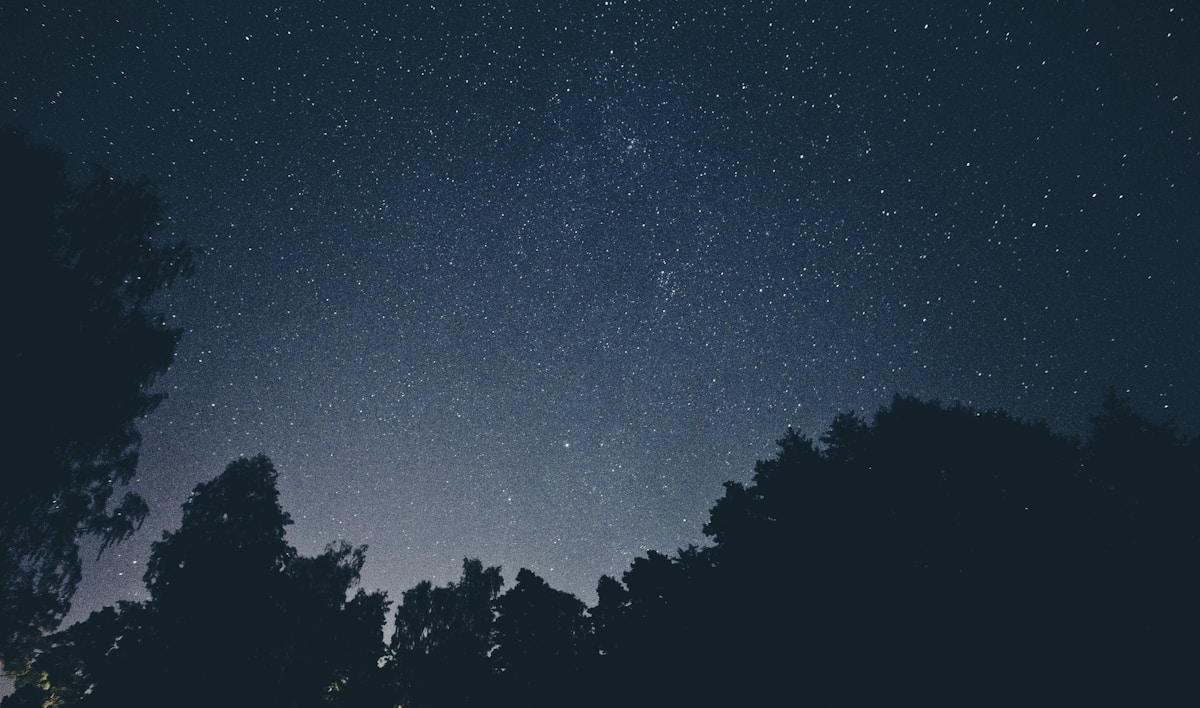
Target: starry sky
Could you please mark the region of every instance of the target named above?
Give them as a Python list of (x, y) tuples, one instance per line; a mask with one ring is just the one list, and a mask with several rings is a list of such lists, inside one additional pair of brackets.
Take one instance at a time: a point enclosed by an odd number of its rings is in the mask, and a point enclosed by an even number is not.
[(898, 393), (1001, 409), (1078, 434), (1111, 385), (1149, 416), (1200, 433), (1200, 185), (1198, 9), (1192, 2), (897, 3), (841, 2), (303, 2), (126, 0), (40, 3), (0, 2), (0, 120), (67, 152), (81, 174), (88, 163), (152, 180), (171, 208), (161, 234), (205, 249), (197, 274), (156, 303), (185, 333), (172, 369), (156, 383), (170, 398), (146, 420), (138, 483), (153, 513), (136, 537), (88, 565), (72, 618), (120, 599), (145, 598), (141, 578), (151, 542), (177, 525), (187, 493), (238, 456), (266, 453), (278, 467), (283, 504), (295, 519), (288, 539), (307, 555), (338, 538), (370, 545), (363, 586), (398, 594), (421, 580), (453, 581), (466, 555), (503, 568), (510, 584), (521, 566), (591, 603), (600, 574), (619, 575), (636, 555), (704, 541), (701, 527), (725, 480), (745, 480), (789, 424), (815, 437), (839, 411), (871, 413)]

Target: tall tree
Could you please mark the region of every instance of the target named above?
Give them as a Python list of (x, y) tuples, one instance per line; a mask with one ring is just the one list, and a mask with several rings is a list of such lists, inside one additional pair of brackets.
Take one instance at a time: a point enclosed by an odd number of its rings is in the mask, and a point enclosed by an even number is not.
[(286, 527), (292, 523), (290, 515), (280, 506), (276, 471), (269, 458), (260, 456), (235, 460), (215, 479), (198, 485), (183, 506), (182, 522), (179, 530), (164, 532), (162, 540), (154, 543), (145, 577), (146, 584), (161, 611), (178, 614), (182, 620), (194, 616), (197, 610), (237, 597), (249, 586), (261, 594), (272, 585), (281, 582), (283, 570), (296, 554), (285, 538)]
[(272, 653), (278, 669), (278, 681), (274, 696), (276, 704), (298, 706), (312, 705), (385, 706), (379, 663), (385, 653), (384, 622), (389, 603), (384, 592), (369, 592), (357, 587), (365, 560), (366, 546), (354, 547), (343, 541), (329, 545), (323, 553), (315, 557), (296, 556), (287, 567), (287, 591), (284, 597), (284, 629), (278, 649)]
[(587, 634), (586, 606), (572, 594), (550, 587), (547, 582), (528, 569), (522, 568), (518, 573), (515, 585), (496, 600), (496, 616), (491, 659), (501, 673), (501, 694), (505, 705), (549, 706), (572, 702), (567, 698), (578, 690), (580, 667), (580, 652)]
[(18, 689), (10, 705), (119, 706), (200, 705), (383, 706), (378, 663), (384, 654), (383, 625), (388, 604), (383, 592), (355, 591), (365, 559), (365, 548), (336, 543), (314, 558), (299, 556), (283, 537), (291, 518), (279, 505), (275, 469), (266, 457), (235, 460), (218, 478), (198, 486), (184, 506), (182, 525), (154, 545), (146, 577), (152, 599), (95, 612), (90, 618), (48, 638), (18, 673)]
[(146, 182), (121, 180), (97, 168), (89, 180), (78, 186), (68, 180), (64, 156), (34, 143), (21, 133), (0, 129), (0, 161), (5, 177), (0, 196), (6, 250), (0, 282), (8, 308), (3, 364), (4, 388), (11, 415), (6, 422), (7, 462), (0, 470), (0, 607), (0, 662), (8, 662), (29, 650), (31, 640), (56, 626), (67, 611), (81, 572), (78, 539), (85, 534), (100, 538), (101, 549), (132, 534), (149, 510), (137, 494), (113, 497), (135, 474), (140, 438), (135, 424), (163, 399), (150, 390), (153, 382), (171, 363), (182, 330), (168, 326), (150, 304), (151, 298), (191, 269), (194, 252), (183, 243), (164, 245), (155, 238), (164, 206)]
[(394, 632), (390, 645), (387, 669), (401, 705), (419, 708), (434, 706), (468, 706), (486, 704), (494, 686), (488, 655), (492, 647), (493, 605), (503, 584), (499, 566), (484, 568), (479, 559), (464, 559), (460, 581), (436, 588), (426, 581), (403, 593), (401, 605), (397, 609)]
[[(171, 692), (202, 675), (222, 676), (243, 687), (241, 699), (267, 698), (278, 678), (265, 672), (285, 626), (281, 611), (287, 592), (285, 570), (296, 552), (285, 540), (285, 530), (292, 520), (279, 504), (275, 468), (266, 457), (235, 460), (218, 478), (198, 485), (184, 505), (181, 526), (153, 545), (145, 579), (158, 615), (163, 659), (158, 662), (156, 698), (171, 703)], [(218, 691), (221, 684), (209, 682), (198, 689), (215, 702), (225, 696)]]

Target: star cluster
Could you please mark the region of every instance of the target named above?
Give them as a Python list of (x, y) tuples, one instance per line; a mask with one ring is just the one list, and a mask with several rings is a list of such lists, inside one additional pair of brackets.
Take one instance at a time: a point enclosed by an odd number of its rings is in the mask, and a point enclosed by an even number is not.
[(145, 422), (139, 486), (154, 510), (145, 530), (88, 570), (78, 612), (137, 595), (149, 543), (176, 524), (187, 492), (238, 456), (266, 452), (280, 469), (284, 505), (296, 519), (289, 539), (307, 554), (338, 538), (371, 545), (365, 582), (397, 595), (421, 579), (453, 580), (465, 555), (503, 566), (509, 578), (523, 565), (590, 602), (600, 573), (619, 574), (636, 554), (702, 542), (701, 526), (725, 479), (745, 479), (788, 425), (817, 436), (838, 411), (870, 413), (897, 392), (1001, 409), (1079, 434), (1109, 385), (1127, 393), (1141, 411), (1198, 429), (1200, 327), (1197, 38), (1192, 10), (1155, 2), (1111, 8), (1087, 2), (877, 8), (872, 4), (762, 2), (310, 3), (212, 2), (198, 5), (143, 0), (85, 5), (6, 3), (0, 10), (0, 120), (120, 174), (149, 176), (172, 207), (164, 233), (205, 249), (197, 277), (173, 288), (160, 305), (186, 332), (173, 368), (158, 384), (170, 399)]

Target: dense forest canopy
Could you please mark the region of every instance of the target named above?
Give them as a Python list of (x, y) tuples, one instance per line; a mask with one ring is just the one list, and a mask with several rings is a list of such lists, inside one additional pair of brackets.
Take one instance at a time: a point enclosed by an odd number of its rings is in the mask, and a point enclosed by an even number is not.
[(838, 416), (817, 442), (788, 429), (775, 457), (758, 462), (749, 483), (728, 482), (703, 528), (711, 543), (666, 554), (652, 550), (634, 560), (621, 578), (600, 577), (591, 609), (523, 567), (507, 591), (501, 569), (465, 558), (460, 579), (439, 587), (425, 581), (401, 594), (390, 640), (385, 642), (386, 595), (356, 588), (367, 549), (338, 542), (316, 557), (299, 556), (284, 538), (291, 517), (279, 506), (275, 467), (264, 456), (233, 461), (219, 477), (200, 485), (185, 504), (181, 527), (156, 543), (145, 577), (150, 599), (111, 607), (42, 640), (27, 663), (9, 668), (19, 687), (3, 706), (212, 704), (394, 706), (547, 705), (741, 705), (774, 703), (857, 704), (902, 698), (943, 705), (1111, 701), (1134, 702), (1179, 695), (1197, 657), (1200, 537), (1195, 509), (1200, 497), (1200, 440), (1139, 416), (1121, 397), (1109, 394), (1082, 442), (1007, 415), (898, 396), (868, 421), (851, 414)]

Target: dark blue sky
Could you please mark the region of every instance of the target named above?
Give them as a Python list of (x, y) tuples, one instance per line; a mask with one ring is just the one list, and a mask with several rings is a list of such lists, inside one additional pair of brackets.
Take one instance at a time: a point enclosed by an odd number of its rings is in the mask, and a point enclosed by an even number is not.
[(465, 555), (502, 566), (510, 581), (522, 565), (590, 602), (600, 573), (619, 575), (636, 554), (703, 541), (701, 526), (725, 479), (745, 479), (789, 424), (817, 436), (838, 411), (872, 412), (897, 392), (997, 408), (1079, 434), (1109, 385), (1127, 393), (1142, 412), (1200, 431), (1200, 246), (1197, 14), (1187, 3), (980, 2), (885, 10), (872, 3), (708, 2), (368, 3), (126, 2), (0, 4), (0, 120), (68, 152), (76, 166), (97, 162), (122, 175), (150, 177), (172, 207), (164, 233), (206, 249), (198, 274), (160, 302), (186, 333), (173, 368), (158, 384), (170, 399), (147, 420), (139, 483), (154, 511), (140, 534), (87, 570), (79, 612), (139, 594), (149, 543), (177, 524), (186, 494), (238, 456), (266, 452), (280, 469), (283, 502), (296, 520), (288, 538), (307, 554), (338, 538), (371, 545), (364, 581), (395, 596), (421, 579), (453, 580)]

